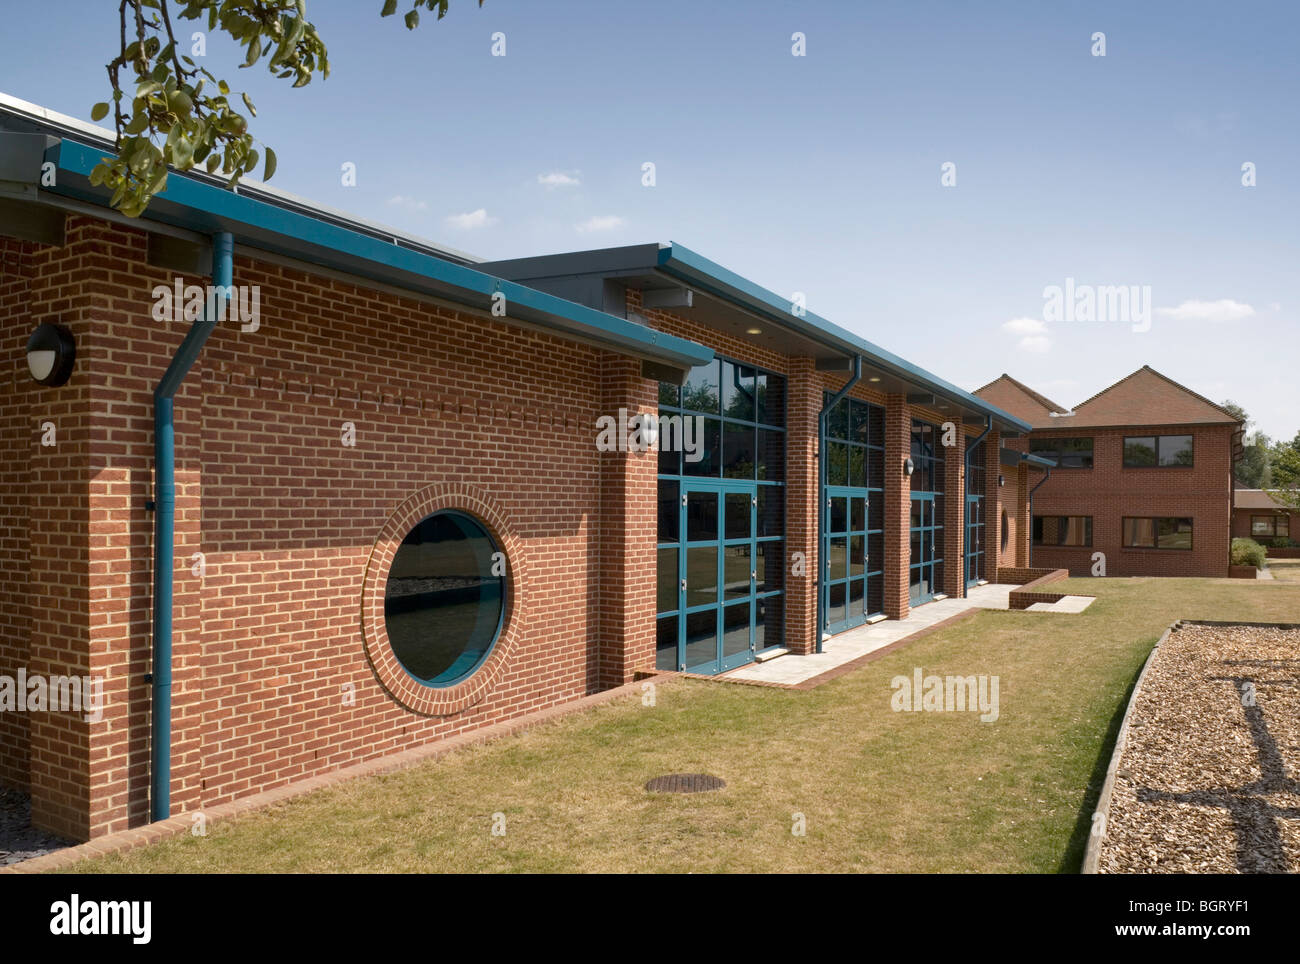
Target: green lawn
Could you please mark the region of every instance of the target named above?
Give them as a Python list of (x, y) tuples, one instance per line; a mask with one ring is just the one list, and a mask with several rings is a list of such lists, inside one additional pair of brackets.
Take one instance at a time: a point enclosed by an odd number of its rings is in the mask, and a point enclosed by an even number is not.
[[(1099, 597), (1083, 615), (983, 612), (812, 691), (801, 692), (686, 680), (660, 687), (656, 706), (627, 698), (515, 737), (467, 749), (403, 773), (360, 780), (211, 828), (204, 839), (189, 836), (78, 865), (76, 871), (184, 872), (475, 871), (1032, 871), (1076, 871), (1120, 714), (1137, 672), (1161, 630), (1175, 618), (1300, 619), (1300, 586), (1294, 583), (1175, 579), (1073, 580), (1063, 588)], [(981, 724), (976, 713), (895, 713), (890, 709), (890, 679), (920, 666), (928, 673), (1000, 676), (1000, 720)], [(649, 795), (642, 788), (648, 778), (669, 772), (709, 772), (728, 781), (723, 791), (695, 795)], [(491, 834), (495, 813), (505, 814), (505, 836)], [(806, 836), (791, 834), (796, 813), (806, 819)]]
[(1269, 558), (1268, 563), (1268, 568), (1276, 580), (1294, 583), (1300, 583), (1300, 559), (1285, 559)]

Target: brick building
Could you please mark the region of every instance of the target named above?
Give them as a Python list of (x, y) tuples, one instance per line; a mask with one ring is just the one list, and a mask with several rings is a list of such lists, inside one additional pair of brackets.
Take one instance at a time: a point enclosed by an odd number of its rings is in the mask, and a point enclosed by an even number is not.
[[(1027, 491), (1041, 464), (1001, 444), (1030, 425), (677, 245), (650, 245), (493, 264), (251, 184), (231, 193), (210, 177), (175, 175), (140, 220), (120, 218), (87, 176), (111, 144), (100, 129), (8, 99), (0, 100), (0, 313), (6, 362), (0, 416), (0, 677), (100, 680), (103, 712), (0, 712), (0, 783), (30, 790), (35, 824), (83, 839), (267, 789), (579, 698), (657, 670), (724, 671), (768, 652), (813, 653), (822, 635), (888, 617), (1028, 561)], [(687, 419), (648, 427), (635, 417), (658, 413)]]
[[(1239, 454), (1243, 425), (1230, 412), (1146, 366), (1068, 410), (1005, 374), (974, 393), (1031, 424), (1031, 433), (1008, 444), (1015, 448), (1047, 457), (1057, 465), (1032, 493), (1031, 556), (1035, 566), (1069, 569), (1072, 576), (1227, 576), (1233, 496), (1233, 465)], [(1093, 568), (1104, 561), (1104, 572)]]
[(1266, 546), (1300, 542), (1300, 510), (1281, 502), (1268, 490), (1239, 488), (1235, 490), (1232, 517), (1232, 537), (1250, 538)]

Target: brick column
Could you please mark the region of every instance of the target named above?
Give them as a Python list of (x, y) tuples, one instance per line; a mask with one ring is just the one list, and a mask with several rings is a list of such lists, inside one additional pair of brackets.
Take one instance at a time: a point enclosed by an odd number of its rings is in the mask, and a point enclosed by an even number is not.
[(818, 464), (819, 416), (822, 403), (821, 381), (812, 358), (792, 358), (787, 376), (785, 520), (786, 532), (785, 633), (784, 644), (793, 654), (815, 653), (818, 636), (816, 619), (819, 578), (819, 479)]
[[(599, 565), (591, 577), (598, 581), (598, 633), (593, 690), (602, 690), (632, 682), (637, 671), (654, 669), (655, 657), (657, 491), (657, 452), (600, 452), (601, 500)], [(636, 414), (657, 413), (657, 383), (642, 377), (639, 360), (609, 355), (603, 363), (601, 411), (596, 414), (618, 417), (620, 408), (625, 409), (629, 420)], [(588, 427), (595, 438), (595, 425)]]
[[(965, 447), (968, 439), (958, 422), (955, 428), (955, 444), (944, 449), (944, 562), (942, 591), (953, 597), (963, 596), (965, 584)], [(945, 433), (941, 427), (941, 443)]]
[(1013, 527), (1012, 540), (1015, 547), (1015, 566), (1020, 567), (1028, 567), (1028, 554), (1031, 527), (1029, 518), (1028, 497), (1029, 480), (1027, 466), (1022, 464), (1015, 469), (1016, 485), (1015, 522)]
[(984, 439), (984, 461), (985, 475), (984, 508), (985, 530), (983, 565), (982, 577), (991, 583), (996, 583), (1000, 546), (1000, 514), (998, 476), (1000, 469), (999, 461), (1000, 433), (994, 428)]
[(884, 502), (884, 544), (883, 603), (886, 616), (895, 619), (906, 618), (910, 609), (908, 587), (908, 568), (910, 561), (910, 482), (903, 472), (903, 463), (910, 454), (911, 412), (904, 395), (889, 395), (885, 411)]

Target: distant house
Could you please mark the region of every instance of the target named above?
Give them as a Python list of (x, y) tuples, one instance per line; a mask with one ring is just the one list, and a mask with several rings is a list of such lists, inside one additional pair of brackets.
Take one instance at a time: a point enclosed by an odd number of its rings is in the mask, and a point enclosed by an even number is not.
[(1074, 576), (1101, 574), (1112, 576), (1226, 576), (1233, 511), (1233, 464), (1239, 453), (1243, 425), (1231, 412), (1146, 366), (1069, 410), (1005, 374), (974, 394), (1031, 424), (1028, 436), (1005, 442), (1010, 447), (1054, 460), (1058, 465), (1030, 496), (1032, 565), (1069, 569)]
[(1232, 517), (1232, 537), (1250, 537), (1266, 545), (1272, 545), (1278, 540), (1300, 540), (1300, 511), (1278, 501), (1271, 491), (1258, 489), (1236, 489)]

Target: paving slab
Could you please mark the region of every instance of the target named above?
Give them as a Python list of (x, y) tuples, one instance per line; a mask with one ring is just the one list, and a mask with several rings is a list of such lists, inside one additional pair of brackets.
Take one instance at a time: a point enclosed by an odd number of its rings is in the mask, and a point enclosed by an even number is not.
[(823, 674), (853, 660), (897, 642), (962, 613), (976, 608), (1007, 609), (1009, 593), (1017, 587), (1007, 584), (988, 584), (971, 588), (966, 598), (945, 598), (914, 608), (904, 620), (886, 620), (844, 632), (823, 640), (823, 653), (804, 655), (786, 655), (762, 664), (750, 664), (725, 674), (725, 678), (794, 685)]
[(1027, 607), (1027, 611), (1042, 612), (1080, 613), (1090, 606), (1096, 597), (1089, 596), (1068, 595), (1053, 603), (1035, 603)]

